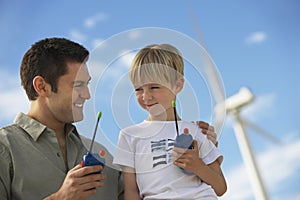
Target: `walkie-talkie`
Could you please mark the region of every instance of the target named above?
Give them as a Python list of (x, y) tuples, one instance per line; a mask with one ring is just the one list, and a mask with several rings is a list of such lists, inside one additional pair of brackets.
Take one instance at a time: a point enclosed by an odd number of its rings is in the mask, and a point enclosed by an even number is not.
[[(93, 144), (94, 142), (100, 118), (101, 118), (102, 114), (101, 112), (98, 112), (96, 125), (95, 128), (92, 140), (89, 151), (88, 151), (86, 155), (83, 156), (83, 166), (88, 166), (101, 165), (104, 169), (105, 163), (105, 159), (104, 157), (105, 151), (103, 150), (100, 151), (98, 155), (98, 153), (92, 153)], [(96, 173), (101, 173), (101, 171), (100, 171)]]
[[(192, 135), (189, 134), (189, 130), (186, 128), (184, 129), (184, 133), (183, 133), (179, 135), (179, 133), (177, 119), (176, 105), (175, 101), (172, 101), (172, 106), (174, 111), (175, 121), (176, 130), (177, 134), (176, 138), (174, 142), (174, 147), (186, 149), (193, 149), (194, 147), (193, 143), (193, 139)], [(188, 171), (181, 168), (180, 168), (184, 173), (188, 174), (192, 174), (192, 173)]]

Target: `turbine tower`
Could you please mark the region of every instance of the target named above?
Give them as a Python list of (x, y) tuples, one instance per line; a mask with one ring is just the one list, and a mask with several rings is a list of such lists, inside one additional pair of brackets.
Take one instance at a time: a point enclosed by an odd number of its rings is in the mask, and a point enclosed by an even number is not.
[(237, 140), (244, 162), (246, 169), (248, 172), (251, 183), (254, 193), (255, 198), (258, 200), (267, 200), (268, 198), (261, 176), (258, 169), (254, 155), (249, 142), (248, 137), (246, 132), (245, 123), (241, 117), (240, 112), (243, 107), (251, 103), (254, 99), (253, 95), (248, 88), (242, 87), (238, 93), (230, 97), (225, 100), (225, 104), (226, 112), (234, 117), (235, 121), (233, 126)]
[[(212, 66), (213, 64), (211, 60), (208, 56), (208, 53), (203, 55), (204, 63), (204, 67), (207, 74), (210, 78), (210, 83), (213, 93), (216, 98), (216, 104), (214, 110), (214, 124), (216, 132), (219, 137), (224, 121), (224, 117), (227, 113), (232, 115), (236, 119), (233, 126), (238, 143), (239, 147), (246, 169), (248, 172), (250, 180), (254, 193), (255, 198), (258, 200), (268, 200), (268, 196), (258, 169), (254, 155), (246, 133), (245, 125), (254, 128), (260, 134), (266, 137), (276, 143), (281, 143), (278, 139), (251, 123), (241, 118), (240, 113), (241, 109), (245, 106), (251, 103), (254, 99), (253, 95), (248, 88), (242, 87), (238, 93), (226, 99), (225, 100), (224, 93), (225, 93), (221, 83), (218, 82), (218, 78), (217, 73)], [(197, 18), (193, 9), (191, 8), (189, 12), (199, 43), (204, 47), (206, 46), (200, 30), (199, 22), (197, 22)]]

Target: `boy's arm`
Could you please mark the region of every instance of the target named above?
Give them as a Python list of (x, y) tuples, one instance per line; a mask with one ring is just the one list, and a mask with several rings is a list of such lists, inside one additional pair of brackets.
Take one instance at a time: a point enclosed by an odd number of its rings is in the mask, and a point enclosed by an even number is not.
[(139, 190), (136, 181), (136, 175), (134, 169), (128, 167), (124, 167), (121, 169), (123, 169), (124, 187), (124, 194), (125, 200), (141, 200), (139, 193)]
[(214, 162), (207, 165), (201, 170), (199, 168), (197, 172), (196, 171), (197, 176), (201, 177), (202, 180), (208, 184), (212, 186), (218, 196), (221, 196), (226, 192), (227, 188), (226, 180), (225, 179), (222, 171), (220, 167), (220, 163), (216, 160)]
[(224, 194), (226, 192), (227, 188), (226, 182), (221, 169), (220, 167), (220, 163), (216, 160), (208, 165), (207, 166), (199, 156), (198, 144), (196, 140), (194, 140), (194, 149), (190, 150), (188, 149), (174, 148), (174, 156), (175, 160), (174, 163), (175, 165), (193, 173), (198, 176), (201, 180), (210, 185), (211, 185), (217, 195), (220, 196)]

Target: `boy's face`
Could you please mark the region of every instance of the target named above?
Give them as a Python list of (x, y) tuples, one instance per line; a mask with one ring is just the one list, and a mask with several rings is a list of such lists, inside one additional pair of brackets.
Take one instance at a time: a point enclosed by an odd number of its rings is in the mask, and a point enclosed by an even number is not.
[(48, 105), (50, 112), (55, 119), (60, 122), (65, 123), (70, 123), (83, 120), (83, 105), (85, 101), (90, 98), (90, 94), (88, 86), (89, 82), (91, 78), (88, 72), (87, 67), (85, 64), (74, 62), (72, 62), (67, 64), (68, 69), (68, 73), (62, 76), (58, 80), (58, 89), (56, 93), (52, 92), (48, 100)]
[(136, 98), (140, 106), (144, 109), (148, 111), (151, 118), (151, 120), (174, 120), (173, 110), (171, 104), (173, 100), (175, 100), (176, 96), (175, 91), (168, 87), (158, 84), (152, 83), (148, 83), (150, 84), (145, 84), (141, 86), (135, 87), (135, 92)]

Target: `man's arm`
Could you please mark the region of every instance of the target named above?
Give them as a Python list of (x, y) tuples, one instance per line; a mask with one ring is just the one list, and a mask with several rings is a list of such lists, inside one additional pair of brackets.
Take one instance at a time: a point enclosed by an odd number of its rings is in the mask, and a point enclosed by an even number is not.
[(213, 126), (211, 126), (207, 123), (203, 121), (197, 121), (195, 122), (201, 130), (201, 132), (206, 135), (207, 135), (207, 138), (211, 141), (212, 141), (215, 146), (218, 147), (217, 134), (216, 134)]
[(11, 192), (10, 194), (11, 188), (11, 175), (12, 177), (11, 170), (12, 166), (11, 165), (11, 158), (9, 152), (5, 146), (1, 144), (0, 145), (0, 156), (1, 154), (0, 161), (0, 199), (11, 199)]

